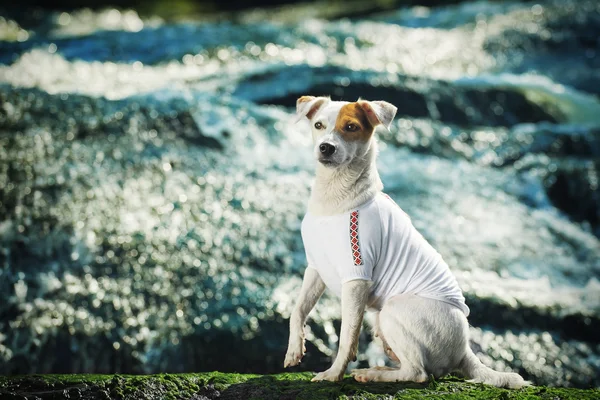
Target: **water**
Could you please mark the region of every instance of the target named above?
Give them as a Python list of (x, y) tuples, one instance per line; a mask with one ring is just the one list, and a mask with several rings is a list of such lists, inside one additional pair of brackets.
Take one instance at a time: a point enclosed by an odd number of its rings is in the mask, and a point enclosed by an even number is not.
[[(600, 165), (600, 5), (593, 1), (560, 1), (505, 3), (481, 1), (429, 8), (419, 7), (375, 12), (289, 6), (273, 11), (248, 11), (230, 20), (197, 16), (176, 21), (129, 10), (79, 10), (26, 16), (6, 9), (0, 22), (0, 292), (0, 373), (236, 371), (262, 373), (281, 371), (288, 333), (287, 320), (300, 284), (305, 262), (299, 229), (314, 170), (309, 136), (301, 125), (292, 124), (295, 99), (302, 94), (329, 94), (338, 99), (386, 99), (400, 108), (390, 132), (378, 132), (382, 148), (379, 166), (386, 190), (411, 216), (415, 225), (446, 259), (458, 278), (471, 309), (473, 346), (488, 365), (500, 370), (516, 370), (540, 385), (600, 386), (600, 195), (598, 190)], [(325, 369), (337, 347), (339, 302), (326, 294), (308, 326), (308, 352), (300, 370)], [(363, 331), (359, 366), (382, 364), (386, 358)]]

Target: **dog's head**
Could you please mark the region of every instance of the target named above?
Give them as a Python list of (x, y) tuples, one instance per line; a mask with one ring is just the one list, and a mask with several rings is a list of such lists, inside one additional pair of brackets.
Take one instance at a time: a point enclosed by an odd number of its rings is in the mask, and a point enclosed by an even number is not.
[(298, 120), (307, 118), (311, 126), (315, 155), (318, 161), (324, 166), (334, 168), (351, 163), (357, 157), (362, 157), (369, 148), (376, 126), (383, 125), (388, 129), (398, 109), (391, 104), (384, 101), (371, 101), (359, 100), (355, 102), (349, 102), (333, 101), (325, 97), (302, 96), (297, 101), (296, 107)]

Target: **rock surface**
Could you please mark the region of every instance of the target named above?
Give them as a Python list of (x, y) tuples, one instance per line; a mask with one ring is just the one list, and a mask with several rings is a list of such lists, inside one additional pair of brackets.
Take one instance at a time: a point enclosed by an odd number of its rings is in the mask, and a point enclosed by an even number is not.
[(201, 374), (169, 374), (137, 376), (127, 375), (38, 375), (14, 378), (0, 377), (0, 395), (4, 399), (34, 398), (60, 400), (111, 399), (134, 400), (171, 399), (199, 400), (248, 399), (280, 400), (305, 399), (315, 400), (326, 399), (404, 399), (427, 398), (477, 399), (508, 398), (517, 400), (524, 399), (575, 399), (579, 400), (596, 399), (600, 396), (600, 389), (576, 389), (533, 387), (516, 390), (501, 389), (485, 385), (466, 383), (460, 379), (451, 377), (422, 384), (408, 383), (358, 383), (348, 376), (340, 383), (322, 382), (310, 382), (312, 375), (305, 373), (269, 375), (252, 375), (226, 374), (214, 372)]

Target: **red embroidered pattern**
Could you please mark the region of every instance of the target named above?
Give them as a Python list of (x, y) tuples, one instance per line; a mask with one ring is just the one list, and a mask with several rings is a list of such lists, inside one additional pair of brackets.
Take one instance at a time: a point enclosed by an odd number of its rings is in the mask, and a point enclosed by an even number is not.
[(362, 258), (358, 236), (358, 211), (352, 211), (350, 218), (350, 233), (351, 245), (352, 253), (354, 261), (354, 265), (359, 266), (357, 265), (362, 265)]

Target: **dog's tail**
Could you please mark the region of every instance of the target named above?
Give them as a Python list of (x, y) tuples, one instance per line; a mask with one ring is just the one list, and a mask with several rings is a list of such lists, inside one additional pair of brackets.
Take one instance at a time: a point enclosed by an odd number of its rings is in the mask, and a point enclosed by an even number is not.
[(467, 351), (459, 366), (459, 371), (461, 372), (474, 383), (483, 383), (499, 387), (515, 389), (531, 385), (531, 382), (524, 380), (519, 374), (515, 373), (497, 372), (486, 366), (480, 361), (467, 345)]

